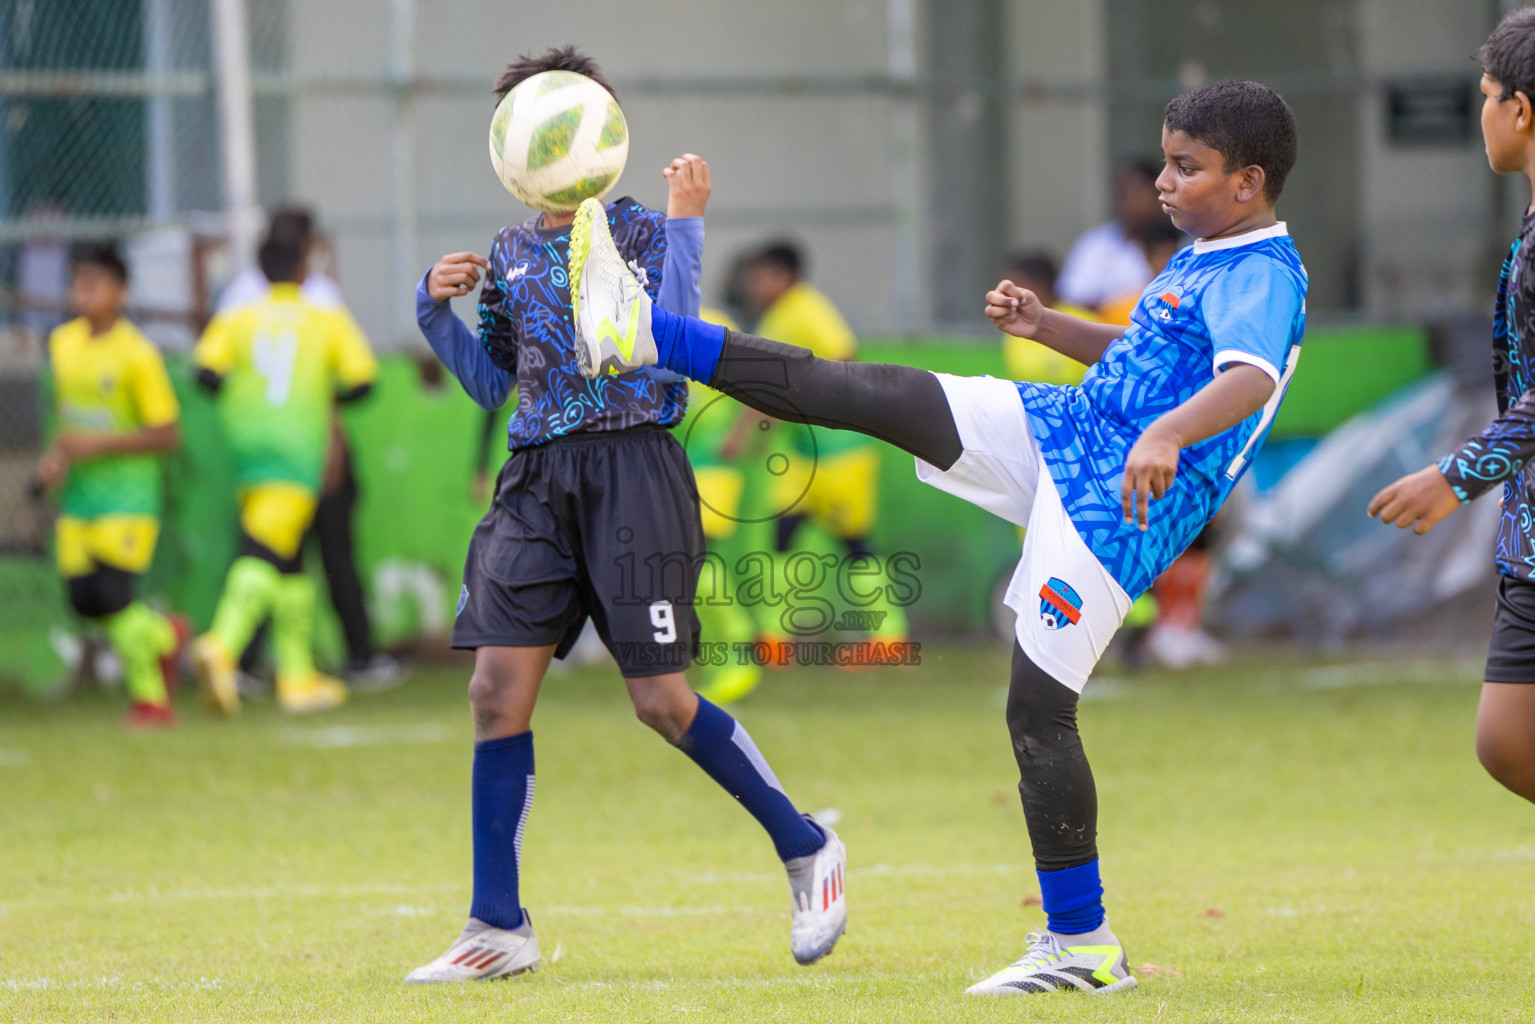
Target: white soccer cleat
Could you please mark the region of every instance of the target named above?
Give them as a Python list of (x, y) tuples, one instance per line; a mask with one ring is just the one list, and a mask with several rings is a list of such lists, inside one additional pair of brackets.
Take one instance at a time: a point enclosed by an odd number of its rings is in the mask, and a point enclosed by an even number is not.
[(538, 942), (532, 930), (530, 918), (524, 912), (524, 922), (515, 930), (498, 929), (474, 918), (470, 918), (463, 932), (443, 955), (411, 972), (404, 980), (409, 983), (461, 982), (502, 978), (536, 970), (540, 960)]
[(793, 905), (793, 917), (791, 929), (791, 950), (796, 961), (803, 965), (813, 963), (831, 952), (846, 928), (847, 908), (845, 897), (846, 849), (839, 837), (829, 827), (818, 825), (827, 837), (824, 846), (814, 854), (786, 862)]
[(645, 272), (625, 263), (612, 239), (605, 209), (597, 199), (587, 199), (579, 206), (571, 230), (569, 250), (569, 277), (578, 367), (589, 378), (629, 371), (656, 361), (657, 353), (651, 329), (651, 300), (645, 289)]
[(1135, 988), (1137, 979), (1129, 973), (1123, 949), (1115, 939), (1113, 944), (1062, 947), (1054, 934), (1034, 932), (1028, 935), (1029, 949), (1020, 960), (965, 990), (968, 995), (1020, 995), (1067, 991), (1077, 991), (1098, 996)]

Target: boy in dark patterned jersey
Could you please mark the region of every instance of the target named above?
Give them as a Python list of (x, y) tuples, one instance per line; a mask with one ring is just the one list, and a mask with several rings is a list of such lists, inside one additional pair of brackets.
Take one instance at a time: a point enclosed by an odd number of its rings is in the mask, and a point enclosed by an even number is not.
[[(492, 505), (470, 541), (453, 645), (477, 651), (469, 692), (476, 736), (472, 783), (474, 890), (467, 928), (442, 956), (407, 976), (412, 983), (497, 978), (536, 968), (539, 948), (518, 896), (520, 853), (534, 786), (531, 714), (550, 659), (568, 654), (588, 616), (617, 661), (639, 718), (685, 752), (749, 810), (767, 830), (789, 874), (794, 910), (790, 949), (802, 964), (830, 953), (846, 920), (841, 878), (846, 855), (837, 836), (797, 811), (743, 727), (730, 715), (695, 695), (683, 675), (699, 636), (693, 597), (705, 551), (696, 487), (684, 451), (667, 429), (681, 421), (686, 408), (687, 381), (655, 367), (588, 380), (577, 368), (567, 266), (573, 213), (545, 213), (498, 232), (487, 260), (472, 252), (447, 255), (430, 270), (417, 289), (418, 322), (435, 352), (480, 406), (495, 410), (517, 389), (517, 406), (508, 426), (510, 456), (499, 476)], [(670, 199), (664, 216), (626, 197), (605, 206), (610, 230), (623, 257), (658, 306), (691, 315), (698, 312), (704, 210), (710, 189), (707, 164), (689, 153), (666, 168)], [(572, 47), (518, 60), (496, 82), (497, 99), (534, 74), (557, 69), (583, 74), (612, 91), (594, 62)], [(478, 338), (450, 311), (449, 301), (481, 283)]]
[[(1476, 750), (1481, 763), (1494, 778), (1516, 794), (1535, 802), (1535, 527), (1535, 468), (1529, 465), (1535, 454), (1535, 247), (1535, 204), (1533, 200), (1501, 272), (1493, 326), (1493, 365), (1500, 415), (1492, 424), (1436, 464), (1402, 478), (1380, 491), (1368, 506), (1369, 515), (1421, 535), (1458, 508), (1501, 483), (1502, 514), (1495, 555), (1499, 577), (1497, 604), (1477, 719)], [(1508, 14), (1481, 49), (1483, 106), (1481, 120), (1489, 163), (1494, 173), (1527, 175), (1535, 193), (1535, 9), (1527, 8)]]

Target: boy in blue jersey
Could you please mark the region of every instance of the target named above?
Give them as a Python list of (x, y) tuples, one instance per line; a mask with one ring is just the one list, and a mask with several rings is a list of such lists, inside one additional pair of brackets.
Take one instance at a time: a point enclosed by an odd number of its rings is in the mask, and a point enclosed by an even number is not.
[(1157, 181), (1163, 209), (1197, 242), (1176, 255), (1144, 291), (1128, 328), (1084, 321), (1044, 307), (1034, 294), (1005, 281), (987, 295), (986, 314), (1006, 333), (1034, 339), (1090, 368), (1079, 387), (948, 376), (902, 366), (826, 361), (795, 348), (728, 331), (654, 308), (614, 251), (597, 208), (579, 210), (571, 244), (572, 285), (582, 365), (590, 373), (652, 363), (688, 375), (775, 417), (871, 434), (916, 455), (918, 477), (1028, 529), (1007, 601), (1018, 614), (1007, 717), (1049, 930), (1031, 935), (1024, 957), (968, 991), (979, 994), (1121, 991), (1135, 986), (1122, 946), (1105, 921), (1096, 845), (1096, 792), (1075, 723), (1078, 693), (1133, 601), (1211, 520), (1263, 441), (1296, 363), (1304, 327), (1305, 270), (1274, 206), (1298, 152), (1294, 120), (1280, 96), (1257, 82), (1221, 82), (1169, 102), (1163, 126), (1164, 167)]
[[(639, 718), (686, 753), (766, 828), (788, 873), (794, 908), (790, 950), (801, 964), (829, 953), (845, 926), (844, 847), (835, 834), (798, 812), (742, 725), (689, 689), (683, 671), (694, 655), (699, 628), (693, 600), (705, 551), (696, 486), (685, 453), (669, 431), (684, 414), (688, 383), (674, 374), (649, 368), (591, 381), (578, 372), (566, 267), (573, 213), (544, 213), (498, 233), (487, 260), (472, 252), (445, 256), (417, 287), (418, 323), (437, 355), (482, 408), (499, 408), (515, 385), (519, 398), (508, 428), (510, 455), (498, 478), (494, 501), (470, 542), (452, 644), (477, 653), (469, 689), (476, 739), (472, 777), (474, 888), (468, 926), (443, 955), (407, 976), (410, 982), (464, 981), (509, 976), (537, 967), (539, 947), (519, 898), (520, 853), (535, 784), (531, 716), (550, 659), (567, 655), (589, 617), (617, 662)], [(614, 254), (644, 279), (647, 298), (679, 315), (698, 313), (704, 210), (710, 189), (707, 164), (689, 153), (666, 168), (670, 199), (665, 216), (626, 198), (596, 208), (617, 242)], [(595, 63), (572, 47), (522, 59), (507, 68), (494, 88), (498, 100), (520, 82), (543, 71), (585, 74), (613, 92)], [(478, 337), (453, 314), (448, 303), (480, 283)]]
[(1527, 8), (1508, 14), (1481, 49), (1483, 107), (1481, 121), (1489, 164), (1495, 173), (1526, 175), (1533, 192), (1519, 234), (1502, 266), (1492, 331), (1494, 379), (1500, 415), (1491, 425), (1435, 464), (1395, 482), (1373, 497), (1367, 512), (1385, 522), (1423, 534), (1459, 507), (1501, 484), (1501, 521), (1494, 555), (1499, 576), (1497, 602), (1476, 723), (1475, 745), (1479, 761), (1496, 780), (1523, 798), (1535, 802), (1535, 526), (1535, 347), (1535, 9)]

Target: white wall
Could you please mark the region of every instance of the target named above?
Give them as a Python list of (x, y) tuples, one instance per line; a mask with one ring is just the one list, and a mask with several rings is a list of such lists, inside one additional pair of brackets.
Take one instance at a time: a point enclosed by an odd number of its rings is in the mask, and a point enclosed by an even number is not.
[[(1363, 106), (1360, 167), (1362, 180), (1360, 192), (1365, 306), (1371, 317), (1401, 319), (1453, 309), (1489, 310), (1495, 283), (1497, 238), (1517, 234), (1517, 220), (1502, 224), (1494, 211), (1494, 192), (1499, 183), (1488, 167), (1478, 134), (1469, 146), (1450, 148), (1407, 148), (1388, 142), (1383, 98), (1372, 96)], [(1493, 25), (1491, 4), (1437, 0), (1359, 0), (1360, 36), (1363, 62), (1367, 75), (1389, 76), (1439, 72), (1478, 73), (1473, 56)]]
[[(883, 75), (886, 65), (885, 0), (786, 0), (770, 5), (584, 0), (555, 4), (508, 4), (501, 0), (421, 0), (414, 37), (417, 73), (425, 79), (471, 80), (474, 92), (445, 88), (423, 94), (416, 106), (420, 270), (445, 251), (486, 248), (496, 228), (531, 215), (505, 192), (490, 169), (485, 137), (493, 107), (490, 86), (504, 65), (521, 53), (576, 41), (603, 64), (624, 105), (632, 136), (628, 167), (617, 191), (663, 209), (666, 190), (659, 171), (672, 156), (691, 150), (710, 160), (715, 190), (709, 211), (704, 289), (706, 301), (714, 301), (729, 256), (772, 235), (796, 238), (808, 248), (812, 275), (863, 332), (893, 332), (891, 178), (889, 173), (890, 99), (865, 89), (826, 95), (813, 80), (804, 91), (764, 95), (760, 83), (788, 77), (821, 80)], [(389, 231), (394, 204), (390, 160), (392, 104), (385, 95), (303, 93), (292, 103), (290, 119), (291, 192), (314, 205), (337, 238), (343, 287), (365, 328), (381, 345), (414, 341), (412, 327), (391, 314)], [(389, 29), (386, 6), (364, 0), (289, 3), (291, 68), (296, 75), (380, 77), (388, 68)], [(657, 80), (759, 83), (756, 89), (697, 87), (678, 94), (657, 91)]]
[[(1010, 102), (1010, 248), (1044, 248), (1062, 260), (1074, 239), (1087, 227), (1110, 218), (1110, 189), (1106, 150), (1107, 117), (1101, 95), (1093, 92), (1105, 75), (1104, 13), (1102, 0), (1063, 3), (1052, 0), (1011, 0), (1007, 29), (1010, 76), (1014, 87), (1025, 87), (1025, 95)], [(1047, 89), (1026, 90), (1028, 83), (1045, 84)], [(1063, 95), (1056, 88), (1078, 89)]]

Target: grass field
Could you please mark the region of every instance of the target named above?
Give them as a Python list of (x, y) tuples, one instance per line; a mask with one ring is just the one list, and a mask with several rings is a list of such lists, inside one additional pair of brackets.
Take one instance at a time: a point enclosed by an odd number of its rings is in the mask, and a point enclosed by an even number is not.
[(776, 677), (739, 712), (803, 809), (838, 808), (850, 853), (850, 931), (831, 958), (807, 970), (789, 958), (787, 890), (770, 846), (755, 824), (686, 760), (633, 720), (616, 679), (591, 671), (550, 678), (536, 720), (539, 783), (526, 844), (524, 893), (546, 957), (536, 976), (465, 987), (404, 987), (399, 979), (457, 934), (469, 896), (469, 728), (461, 671), (434, 670), (326, 717), (294, 721), (258, 705), (235, 723), (208, 721), (191, 705), (173, 735), (122, 735), (107, 697), (51, 706), (0, 700), (0, 1021), (442, 1020), (1015, 1021), (1532, 1021), (1535, 1005), (1525, 973), (1535, 949), (1535, 813), (1483, 776), (1469, 749), (1479, 665), (1453, 661), (1331, 664), (1255, 661), (1188, 676), (1096, 681), (1081, 724), (1100, 784), (1104, 864), (1111, 917), (1142, 977), (1139, 991), (1117, 998), (967, 999), (962, 988), (1020, 954), (1025, 932), (1042, 924), (1001, 710), (1006, 655), (929, 649), (922, 668), (858, 675), (804, 671)]

